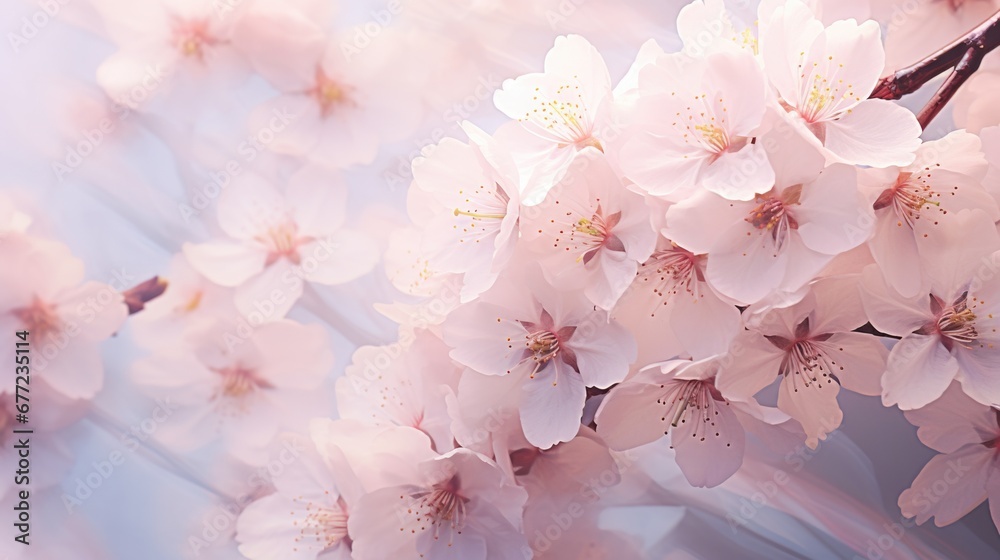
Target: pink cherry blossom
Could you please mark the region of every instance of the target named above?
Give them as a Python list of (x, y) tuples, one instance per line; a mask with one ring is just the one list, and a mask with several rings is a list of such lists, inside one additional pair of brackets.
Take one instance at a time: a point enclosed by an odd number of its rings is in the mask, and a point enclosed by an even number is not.
[(524, 75), (504, 82), (502, 89), (495, 93), (494, 102), (498, 109), (520, 123), (520, 127), (508, 127), (504, 136), (509, 145), (520, 147), (514, 158), (530, 170), (531, 184), (541, 189), (538, 193), (525, 193), (526, 199), (533, 195), (544, 196), (547, 184), (558, 179), (558, 175), (569, 165), (578, 151), (588, 148), (604, 149), (602, 142), (613, 129), (613, 99), (611, 78), (602, 56), (585, 38), (576, 35), (558, 37), (545, 59), (544, 72)]
[(996, 277), (992, 263), (999, 259), (1000, 240), (992, 220), (982, 211), (964, 210), (956, 214), (951, 224), (929, 241), (929, 252), (934, 255), (927, 270), (931, 278), (929, 291), (908, 299), (889, 288), (874, 265), (864, 270), (864, 305), (871, 323), (880, 331), (903, 338), (892, 349), (882, 383), (883, 403), (887, 406), (897, 405), (904, 410), (919, 408), (938, 398), (953, 380), (957, 380), (968, 395), (980, 403), (989, 404), (1000, 402), (1000, 390), (994, 374), (1000, 359), (997, 318), (1000, 314), (996, 298), (1000, 293), (1000, 277)]
[[(663, 339), (669, 331), (689, 354), (703, 356), (724, 352), (729, 341), (742, 326), (739, 312), (736, 306), (723, 300), (705, 279), (707, 254), (697, 255), (660, 235), (657, 242), (657, 248), (649, 258), (639, 266), (636, 277), (611, 314), (635, 333), (652, 333), (662, 338), (655, 343), (655, 347), (669, 347)], [(643, 347), (654, 347), (654, 343), (640, 344), (640, 358), (637, 363), (644, 364), (661, 361), (674, 356), (662, 356), (649, 362), (643, 361)]]
[(749, 201), (729, 201), (713, 193), (701, 193), (669, 207), (664, 235), (693, 252), (708, 254), (706, 276), (709, 283), (722, 294), (743, 303), (752, 303), (762, 299), (773, 290), (794, 291), (805, 284), (837, 255), (863, 243), (868, 237), (873, 222), (871, 207), (864, 204), (858, 188), (855, 168), (844, 165), (831, 165), (815, 176), (818, 169), (809, 152), (796, 151), (788, 140), (775, 144), (774, 152), (786, 158), (776, 172), (776, 180), (773, 188)]
[(249, 125), (251, 131), (280, 128), (267, 148), (279, 153), (301, 156), (335, 167), (372, 163), (382, 142), (398, 140), (413, 131), (420, 120), (415, 95), (400, 95), (401, 91), (418, 91), (419, 87), (410, 81), (414, 76), (405, 70), (405, 61), (389, 46), (395, 41), (388, 31), (379, 37), (379, 41), (365, 50), (363, 63), (357, 59), (358, 54), (343, 46), (352, 44), (349, 30), (341, 36), (329, 36), (307, 14), (265, 6), (248, 8), (234, 33), (234, 43), (244, 52), (256, 71), (279, 91), (279, 95), (263, 103), (251, 115)]
[(330, 463), (352, 469), (363, 493), (351, 509), (347, 529), (352, 540), (352, 557), (359, 560), (412, 557), (455, 557), (473, 560), (501, 559), (520, 560), (526, 557), (527, 544), (520, 533), (522, 512), (526, 498), (525, 491), (511, 483), (497, 465), (484, 456), (466, 449), (456, 449), (442, 455), (435, 454), (426, 435), (410, 427), (367, 427), (346, 420), (313, 422), (312, 433), (320, 452)]
[(988, 499), (993, 522), (1000, 530), (1000, 455), (996, 449), (1000, 439), (1000, 409), (980, 404), (967, 397), (957, 384), (952, 384), (933, 402), (922, 408), (906, 412), (906, 419), (919, 427), (918, 436), (923, 443), (940, 453), (932, 458), (917, 476), (909, 488), (900, 495), (898, 502), (904, 516), (914, 518), (921, 524), (934, 517), (936, 526), (945, 526), (955, 522)]
[(597, 414), (598, 433), (615, 450), (625, 450), (649, 443), (669, 434), (672, 448), (676, 450), (676, 460), (688, 482), (696, 487), (714, 487), (728, 479), (741, 467), (744, 455), (746, 423), (761, 422), (766, 416), (776, 422), (781, 416), (765, 410), (751, 397), (744, 401), (726, 399), (716, 387), (715, 380), (723, 363), (718, 356), (699, 361), (677, 360), (651, 365), (612, 389), (601, 404)]
[(739, 334), (732, 345), (733, 366), (720, 370), (716, 384), (723, 396), (747, 400), (780, 377), (777, 407), (803, 425), (808, 447), (813, 448), (841, 423), (842, 412), (836, 399), (841, 387), (866, 395), (876, 395), (889, 352), (877, 338), (868, 334), (850, 332), (867, 322), (862, 305), (856, 275), (821, 279), (812, 284), (809, 295), (794, 305), (770, 310), (753, 329)]
[(220, 321), (209, 326), (189, 331), (184, 344), (178, 347), (164, 346), (157, 348), (154, 354), (137, 362), (133, 369), (133, 379), (153, 396), (168, 398), (179, 407), (172, 415), (171, 421), (157, 435), (173, 448), (194, 449), (221, 438), (233, 449), (249, 451), (267, 444), (280, 428), (302, 429), (311, 417), (320, 413), (326, 398), (322, 386), (334, 363), (328, 336), (322, 327), (280, 320), (252, 327), (245, 323)]
[(149, 98), (169, 92), (172, 97), (189, 100), (212, 89), (205, 87), (206, 83), (232, 86), (249, 72), (240, 52), (232, 44), (233, 29), (242, 12), (242, 6), (229, 6), (228, 12), (217, 9), (213, 3), (205, 0), (157, 0), (141, 7), (117, 0), (95, 0), (94, 4), (101, 16), (110, 37), (120, 48), (97, 68), (96, 80), (116, 102), (133, 109), (147, 108)]
[(940, 229), (949, 227), (957, 212), (965, 208), (982, 210), (995, 220), (1000, 218), (1000, 209), (981, 183), (988, 166), (982, 155), (980, 140), (974, 135), (961, 131), (955, 131), (938, 140), (923, 143), (916, 153), (917, 160), (902, 168), (871, 169), (862, 171), (860, 176), (863, 189), (873, 203), (876, 219), (875, 232), (869, 242), (873, 255), (889, 285), (903, 296), (912, 297), (926, 287), (927, 280), (920, 270), (928, 264), (921, 257), (921, 250)]
[(635, 355), (635, 342), (626, 330), (608, 318), (606, 312), (594, 308), (578, 294), (549, 288), (536, 274), (505, 284), (498, 284), (480, 300), (463, 306), (451, 313), (443, 326), (445, 342), (450, 346), (452, 359), (484, 375), (509, 376), (512, 383), (520, 386), (520, 417), (525, 436), (535, 446), (544, 449), (573, 438), (578, 430), (586, 396), (586, 387), (606, 388), (624, 378)]
[(147, 304), (142, 311), (130, 320), (131, 329), (137, 344), (153, 351), (166, 341), (183, 341), (186, 331), (203, 327), (214, 322), (218, 316), (234, 316), (237, 312), (233, 304), (233, 290), (215, 284), (194, 270), (182, 253), (171, 259), (169, 272), (164, 276), (170, 280), (164, 293)]
[(622, 148), (621, 156), (624, 173), (641, 188), (654, 195), (682, 194), (700, 187), (730, 199), (747, 200), (770, 189), (774, 182), (774, 174), (762, 145), (752, 141), (764, 123), (768, 90), (763, 72), (752, 55), (741, 51), (714, 53), (698, 60), (681, 54), (663, 55), (640, 71), (636, 111), (642, 118), (632, 131), (634, 135)]
[[(468, 145), (449, 138), (424, 150), (425, 155), (413, 161), (414, 187), (409, 190), (411, 216), (423, 229), (423, 244), (428, 266), (440, 272), (463, 274), (463, 300), (468, 301), (489, 288), (511, 256), (516, 243), (520, 203), (518, 171), (512, 159), (493, 139), (468, 123), (466, 129), (471, 141)], [(420, 207), (430, 207), (426, 216)]]
[[(90, 399), (100, 391), (104, 383), (104, 372), (101, 355), (101, 343), (113, 335), (122, 325), (129, 313), (122, 294), (107, 284), (84, 280), (84, 263), (72, 255), (67, 247), (59, 243), (12, 232), (5, 236), (0, 244), (0, 258), (5, 264), (0, 271), (0, 284), (4, 287), (0, 302), (0, 326), (8, 333), (26, 331), (31, 350), (31, 377), (69, 399)], [(15, 345), (11, 342), (0, 353), (8, 363), (15, 363)]]
[(287, 469), (273, 479), (276, 492), (255, 501), (242, 511), (238, 519), (236, 539), (240, 544), (238, 551), (250, 560), (261, 560), (278, 556), (292, 560), (349, 560), (351, 556), (351, 544), (347, 527), (349, 508), (348, 500), (338, 492), (338, 484), (346, 484), (352, 473), (337, 470), (343, 466), (324, 461), (314, 441), (304, 437), (288, 435), (281, 438), (290, 443), (298, 453)]
[(263, 320), (282, 318), (301, 296), (305, 282), (332, 285), (342, 284), (365, 274), (372, 269), (377, 259), (376, 245), (367, 235), (342, 227), (346, 210), (346, 186), (330, 180), (329, 172), (317, 167), (307, 167), (293, 175), (284, 193), (258, 176), (242, 175), (218, 199), (218, 223), (228, 239), (196, 244), (185, 244), (184, 253), (194, 269), (218, 285), (236, 288), (235, 301), (240, 312), (246, 315), (257, 312), (266, 315)]
[(353, 419), (378, 426), (389, 425), (407, 426), (423, 431), (431, 437), (437, 450), (444, 451), (453, 447), (453, 437), (449, 428), (451, 421), (445, 405), (446, 388), (456, 388), (460, 371), (448, 357), (448, 348), (433, 334), (423, 330), (404, 346), (403, 341), (384, 346), (364, 346), (356, 351), (344, 375), (337, 382), (337, 401), (340, 417)]
[(542, 203), (525, 212), (521, 225), (522, 234), (532, 250), (540, 255), (539, 263), (550, 284), (564, 288), (582, 288), (585, 295), (598, 307), (607, 310), (612, 308), (635, 277), (639, 264), (645, 261), (653, 251), (656, 235), (651, 226), (642, 197), (625, 189), (602, 153), (593, 151), (578, 155), (560, 182), (553, 186)]
[(790, 0), (773, 9), (768, 18), (760, 21), (760, 52), (768, 78), (780, 97), (780, 113), (788, 118), (808, 141), (821, 148), (830, 161), (878, 167), (907, 165), (914, 160), (913, 152), (918, 147), (921, 128), (914, 115), (902, 107), (882, 99), (867, 99), (884, 69), (884, 55), (878, 23), (871, 21), (842, 20), (825, 27), (800, 0)]

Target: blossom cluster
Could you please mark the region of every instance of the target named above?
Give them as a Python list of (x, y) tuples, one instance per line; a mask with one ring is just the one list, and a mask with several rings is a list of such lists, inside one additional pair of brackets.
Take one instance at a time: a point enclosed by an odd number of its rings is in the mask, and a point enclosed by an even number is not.
[[(898, 406), (919, 427), (922, 441), (939, 452), (898, 501), (905, 516), (951, 524), (993, 494), (993, 517), (1000, 527), (995, 483), (1000, 482), (1000, 386), (995, 375), (1000, 365), (1000, 244), (995, 169), (999, 162), (994, 128), (977, 135), (958, 129), (935, 141), (921, 141), (921, 125), (907, 108), (870, 96), (886, 66), (879, 24), (847, 19), (825, 24), (807, 5), (794, 1), (761, 3), (754, 28), (744, 26), (718, 2), (693, 2), (678, 14), (681, 52), (667, 53), (653, 40), (644, 44), (627, 74), (615, 85), (600, 52), (580, 35), (558, 37), (540, 71), (505, 81), (493, 100), (510, 120), (491, 135), (465, 122), (466, 139), (443, 139), (415, 160), (408, 204), (415, 227), (398, 243), (399, 287), (445, 306), (429, 320), (402, 321), (401, 329), (435, 333), (410, 342), (410, 352), (446, 353), (458, 373), (451, 384), (440, 381), (456, 444), (494, 459), (529, 490), (528, 513), (555, 492), (532, 487), (525, 478), (534, 465), (587, 437), (621, 453), (666, 437), (689, 484), (706, 488), (722, 484), (741, 468), (748, 439), (780, 439), (792, 433), (812, 449), (842, 424), (841, 391), (881, 397), (884, 406)], [(945, 499), (929, 501), (919, 495), (958, 457), (975, 461), (975, 475), (962, 477)], [(443, 550), (435, 538), (410, 544), (422, 552)], [(422, 430), (420, 413), (393, 423)], [(359, 353), (354, 367), (369, 362)]]
[[(92, 78), (100, 92), (74, 89), (69, 127), (85, 131), (75, 144), (51, 150), (52, 200), (89, 189), (99, 204), (127, 216), (129, 251), (156, 254), (155, 277), (143, 283), (125, 272), (95, 283), (94, 264), (79, 258), (81, 240), (56, 241), (60, 229), (28, 195), (0, 196), (0, 332), (31, 332), (37, 497), (72, 516), (133, 452), (221, 501), (203, 527), (193, 521), (179, 546), (187, 557), (306, 560), (643, 558), (664, 556), (608, 520), (615, 506), (679, 505), (739, 527), (769, 524), (762, 514), (731, 516), (775, 457), (812, 458), (844, 425), (852, 393), (897, 410), (935, 454), (898, 498), (896, 516), (951, 525), (986, 501), (1000, 529), (1000, 125), (993, 58), (953, 97), (955, 130), (929, 136), (925, 117), (876, 94), (883, 78), (982, 22), (991, 13), (933, 2), (897, 21), (898, 2), (767, 0), (741, 11), (719, 0), (694, 0), (676, 13), (676, 42), (659, 36), (628, 52), (628, 70), (617, 80), (605, 44), (610, 34), (653, 36), (641, 6), (553, 1), (390, 0), (352, 26), (351, 6), (313, 0), (91, 0), (66, 6), (61, 16), (105, 41)], [(803, 471), (783, 500), (769, 494), (767, 507), (826, 531), (860, 554), (876, 514), (831, 492), (826, 497), (861, 520), (853, 528), (796, 488), (825, 489)], [(127, 447), (87, 472), (71, 450), (84, 425), (105, 430)], [(18, 393), (12, 381), (0, 387), (0, 464), (17, 464), (9, 441)], [(107, 557), (75, 522), (63, 542), (42, 544), (48, 556)], [(426, 113), (438, 111), (445, 121), (396, 163), (384, 155), (427, 129)], [(933, 557), (913, 534), (896, 537), (895, 557)], [(130, 159), (167, 153), (174, 170), (132, 167)], [(156, 412), (132, 425), (121, 417), (146, 401)], [(527, 53), (542, 37), (547, 54), (526, 70)], [(0, 483), (0, 501), (9, 511), (18, 489)], [(36, 44), (23, 32), (10, 43), (15, 53)], [(488, 127), (480, 105), (502, 121)]]

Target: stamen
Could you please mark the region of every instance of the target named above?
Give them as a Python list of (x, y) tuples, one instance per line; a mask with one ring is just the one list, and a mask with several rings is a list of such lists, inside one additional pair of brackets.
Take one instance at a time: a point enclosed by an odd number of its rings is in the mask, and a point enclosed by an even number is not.
[(409, 495), (400, 495), (401, 500), (409, 502), (400, 530), (413, 533), (426, 531), (429, 523), (434, 540), (440, 540), (441, 536), (446, 536), (449, 547), (453, 544), (455, 535), (460, 535), (466, 523), (468, 498), (461, 495), (459, 478), (456, 474), (448, 480), (437, 484), (428, 489), (420, 489)]
[(704, 296), (701, 289), (700, 284), (704, 280), (700, 266), (705, 257), (696, 255), (672, 243), (670, 248), (656, 251), (647, 261), (640, 266), (637, 272), (637, 280), (652, 285), (652, 293), (657, 302), (651, 311), (651, 316), (655, 316), (661, 307), (666, 306), (673, 296), (683, 292), (697, 301)]
[[(714, 380), (671, 380), (659, 387), (664, 390), (656, 402), (666, 407), (661, 421), (670, 423), (664, 434), (668, 434), (671, 428), (679, 428), (682, 424), (690, 427), (692, 437), (703, 443), (709, 437), (728, 437), (729, 434), (722, 434), (717, 427), (715, 417), (719, 415), (719, 407), (723, 405), (728, 406), (729, 404), (714, 387)], [(677, 442), (672, 442), (672, 449)], [(727, 447), (732, 445), (728, 442)]]
[(498, 214), (480, 213), (464, 211), (457, 208), (454, 211), (454, 215), (458, 216), (462, 215), (471, 217), (475, 219), (492, 219), (501, 220), (506, 217), (506, 214)]
[[(901, 227), (904, 223), (912, 228), (921, 215), (922, 211), (929, 206), (940, 207), (940, 194), (932, 189), (928, 180), (929, 174), (922, 173), (915, 175), (910, 172), (904, 172), (899, 175), (895, 184), (890, 188), (883, 191), (873, 205), (874, 210), (891, 207), (899, 219), (897, 225)], [(948, 213), (944, 210), (941, 210), (942, 214)]]
[(757, 229), (762, 231), (769, 232), (779, 250), (783, 247), (790, 230), (798, 229), (798, 223), (788, 211), (788, 206), (797, 202), (797, 194), (792, 201), (787, 197), (781, 198), (763, 195), (756, 198), (757, 205), (744, 220), (749, 223)]
[(979, 336), (975, 322), (977, 317), (968, 304), (968, 291), (958, 297), (951, 305), (947, 306), (938, 298), (931, 294), (931, 307), (937, 317), (916, 332), (923, 334), (936, 333), (942, 337), (942, 342), (949, 351), (955, 343), (964, 348), (972, 349)]

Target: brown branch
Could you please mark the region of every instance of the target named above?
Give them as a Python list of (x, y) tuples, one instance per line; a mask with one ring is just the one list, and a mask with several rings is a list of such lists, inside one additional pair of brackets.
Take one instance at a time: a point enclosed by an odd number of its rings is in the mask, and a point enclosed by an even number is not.
[(877, 84), (869, 98), (895, 100), (914, 92), (931, 80), (949, 69), (954, 69), (931, 100), (919, 113), (918, 119), (922, 127), (926, 128), (927, 124), (935, 117), (960, 87), (979, 67), (985, 55), (1000, 46), (1000, 11), (962, 37), (922, 60), (881, 79)]

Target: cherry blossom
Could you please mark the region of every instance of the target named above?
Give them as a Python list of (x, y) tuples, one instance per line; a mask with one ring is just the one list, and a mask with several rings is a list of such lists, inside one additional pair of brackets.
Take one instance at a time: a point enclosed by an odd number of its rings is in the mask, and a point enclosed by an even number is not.
[[(4, 286), (3, 295), (0, 299), (0, 323), (8, 334), (26, 331), (33, 357), (31, 371), (40, 382), (60, 394), (71, 399), (90, 399), (100, 391), (104, 383), (104, 372), (100, 344), (113, 335), (123, 323), (128, 314), (122, 294), (107, 284), (85, 280), (84, 262), (72, 255), (68, 248), (60, 243), (15, 233), (6, 235), (0, 245), (0, 258), (5, 264), (0, 273), (0, 283)], [(15, 345), (11, 342), (1, 353), (10, 365), (15, 362)]]
[(1000, 403), (1000, 387), (996, 385), (994, 372), (1000, 357), (997, 350), (997, 318), (1000, 314), (995, 298), (1000, 282), (994, 272), (980, 276), (997, 257), (1000, 243), (994, 222), (982, 211), (963, 210), (955, 215), (951, 225), (929, 241), (933, 264), (926, 269), (931, 278), (929, 291), (907, 299), (889, 288), (877, 268), (870, 266), (864, 270), (864, 305), (871, 323), (880, 331), (903, 338), (892, 349), (882, 383), (883, 403), (887, 406), (897, 405), (904, 410), (919, 408), (938, 398), (953, 380), (957, 380), (968, 395), (982, 404)]
[(766, 411), (751, 398), (745, 401), (726, 399), (714, 385), (722, 362), (717, 356), (699, 361), (677, 360), (651, 365), (613, 389), (603, 401), (597, 415), (598, 433), (616, 450), (630, 449), (656, 440), (669, 433), (672, 448), (676, 450), (676, 460), (689, 483), (699, 487), (713, 487), (725, 481), (739, 469), (743, 460), (746, 432), (745, 424), (762, 421), (766, 417), (777, 421), (781, 416)]
[(451, 421), (445, 405), (446, 388), (457, 387), (460, 371), (448, 357), (448, 349), (434, 334), (425, 331), (418, 333), (407, 346), (400, 342), (378, 347), (367, 346), (357, 349), (344, 375), (337, 382), (337, 403), (340, 416), (381, 426), (386, 425), (408, 426), (425, 432), (431, 437), (437, 450), (443, 451), (451, 448), (453, 437), (449, 428)]
[(328, 336), (322, 327), (280, 320), (253, 327), (246, 323), (220, 321), (188, 332), (184, 344), (175, 349), (167, 346), (157, 348), (154, 354), (136, 363), (132, 372), (134, 380), (155, 396), (168, 398), (180, 408), (172, 414), (170, 423), (161, 430), (163, 440), (173, 448), (194, 449), (220, 438), (235, 449), (250, 451), (268, 443), (281, 428), (298, 429), (322, 409), (322, 386), (333, 365)]
[(959, 209), (981, 209), (995, 220), (1000, 218), (1000, 208), (981, 184), (988, 166), (982, 155), (980, 140), (974, 135), (961, 131), (955, 131), (938, 140), (923, 143), (916, 153), (916, 161), (902, 168), (871, 169), (861, 172), (862, 188), (873, 201), (876, 219), (875, 233), (868, 243), (889, 285), (903, 296), (911, 297), (927, 287), (921, 270), (927, 263), (921, 260), (921, 247), (942, 228), (947, 228)]
[(865, 206), (857, 185), (856, 169), (849, 166), (836, 164), (819, 171), (813, 154), (784, 140), (774, 143), (773, 152), (782, 154), (785, 163), (775, 169), (776, 180), (773, 188), (749, 201), (729, 201), (713, 193), (703, 192), (671, 206), (667, 212), (665, 235), (690, 251), (708, 254), (706, 273), (707, 280), (719, 292), (740, 302), (752, 303), (760, 300), (773, 290), (794, 291), (805, 284), (837, 255), (865, 242), (873, 223), (871, 206)]
[(183, 254), (178, 254), (171, 261), (168, 274), (169, 282), (163, 294), (147, 304), (142, 311), (129, 321), (137, 344), (153, 350), (168, 340), (182, 342), (188, 330), (202, 328), (215, 322), (219, 315), (235, 316), (237, 312), (233, 304), (233, 290), (215, 284), (194, 270)]
[[(638, 268), (636, 278), (613, 312), (613, 316), (635, 333), (651, 332), (662, 338), (654, 344), (658, 347), (667, 346), (662, 339), (665, 332), (671, 333), (687, 353), (694, 355), (709, 355), (714, 351), (720, 352), (726, 349), (717, 347), (718, 341), (728, 340), (742, 327), (738, 308), (723, 299), (706, 280), (707, 255), (693, 253), (660, 235), (655, 252)], [(640, 364), (661, 361), (673, 356), (662, 356), (649, 362), (643, 360), (642, 347), (654, 346), (653, 342), (640, 345)]]
[(276, 492), (255, 501), (242, 511), (238, 519), (236, 539), (240, 543), (239, 552), (251, 560), (270, 558), (279, 556), (293, 560), (350, 560), (351, 546), (347, 525), (349, 510), (347, 499), (337, 491), (338, 484), (347, 484), (351, 474), (347, 472), (338, 472), (338, 465), (325, 462), (312, 439), (287, 435), (282, 438), (292, 444), (298, 453), (288, 469), (273, 479)]
[(249, 129), (255, 133), (268, 128), (281, 128), (268, 145), (269, 149), (279, 153), (302, 156), (329, 166), (340, 167), (372, 163), (382, 142), (398, 140), (417, 127), (419, 116), (415, 95), (398, 95), (402, 91), (417, 91), (419, 74), (408, 72), (403, 59), (393, 56), (394, 51), (384, 46), (392, 40), (388, 31), (364, 52), (364, 64), (358, 63), (355, 52), (342, 46), (351, 42), (349, 30), (341, 36), (330, 36), (306, 14), (274, 7), (250, 7), (240, 19), (233, 41), (247, 57), (255, 70), (279, 91), (279, 95), (261, 104), (250, 116)]
[(149, 98), (169, 91), (175, 99), (194, 98), (197, 91), (205, 92), (205, 82), (214, 82), (220, 85), (232, 84), (249, 73), (245, 61), (232, 42), (233, 29), (242, 12), (242, 7), (236, 6), (227, 13), (220, 12), (212, 2), (203, 0), (157, 0), (141, 7), (116, 0), (95, 0), (94, 4), (103, 19), (108, 32), (120, 49), (105, 60), (97, 70), (96, 79), (114, 101), (131, 109), (145, 109)]
[(774, 182), (774, 175), (762, 145), (753, 141), (764, 123), (768, 90), (763, 72), (751, 54), (739, 51), (710, 54), (699, 60), (680, 54), (662, 55), (641, 70), (638, 80), (639, 89), (636, 113), (643, 117), (632, 132), (634, 136), (621, 148), (622, 167), (627, 176), (641, 188), (653, 195), (670, 195), (681, 188), (681, 194), (699, 186), (729, 199), (746, 200), (770, 189)]
[(997, 445), (1000, 440), (1000, 409), (980, 404), (967, 397), (958, 385), (953, 383), (936, 400), (922, 408), (906, 412), (906, 418), (918, 427), (918, 436), (923, 443), (938, 452), (924, 467), (910, 486), (899, 496), (899, 505), (904, 516), (914, 518), (921, 525), (933, 516), (938, 527), (953, 523), (988, 499), (994, 524), (1000, 529), (1000, 455), (997, 451)]
[[(489, 136), (467, 123), (466, 128), (472, 142), (466, 145), (448, 137), (437, 145), (425, 148), (426, 156), (413, 160), (414, 186), (409, 192), (411, 215), (417, 223), (423, 226), (423, 243), (428, 265), (439, 272), (463, 274), (463, 300), (468, 301), (491, 286), (500, 271), (510, 258), (516, 242), (520, 203), (518, 170), (510, 156)], [(431, 206), (426, 216), (421, 215), (421, 206)]]
[(329, 173), (317, 167), (306, 167), (294, 175), (283, 192), (258, 176), (246, 175), (241, 177), (218, 198), (218, 220), (220, 228), (229, 239), (196, 244), (185, 244), (184, 253), (194, 269), (218, 285), (236, 288), (235, 303), (243, 315), (261, 313), (264, 321), (282, 318), (302, 295), (305, 282), (333, 285), (345, 283), (370, 271), (377, 260), (376, 246), (372, 240), (362, 233), (342, 227), (346, 209), (346, 190), (342, 184), (330, 183)]
[(904, 108), (882, 99), (867, 99), (884, 69), (884, 53), (878, 24), (870, 20), (859, 24), (853, 20), (840, 20), (826, 27), (799, 0), (790, 0), (774, 8), (769, 17), (760, 21), (760, 50), (767, 76), (779, 95), (780, 113), (788, 118), (804, 138), (822, 149), (830, 161), (878, 167), (909, 165), (913, 160), (921, 129), (914, 115)]
[(734, 358), (731, 367), (720, 370), (715, 383), (722, 395), (732, 398), (750, 398), (772, 383), (776, 376), (781, 378), (777, 404), (779, 409), (801, 423), (806, 434), (806, 443), (811, 449), (840, 425), (843, 414), (836, 399), (841, 387), (866, 395), (879, 395), (879, 382), (890, 351), (873, 335), (851, 332), (866, 322), (856, 276), (822, 278), (815, 282), (804, 300), (789, 307), (773, 309), (764, 316), (756, 327), (737, 335), (730, 351)]
[(650, 224), (642, 197), (625, 189), (601, 152), (579, 154), (558, 184), (554, 185), (542, 203), (525, 212), (521, 226), (522, 235), (532, 250), (540, 255), (539, 263), (549, 283), (565, 288), (581, 288), (593, 304), (605, 310), (611, 309), (635, 277), (639, 264), (645, 261), (653, 251), (656, 235)]
[(454, 360), (484, 375), (509, 376), (512, 382), (520, 386), (520, 417), (525, 436), (532, 444), (543, 449), (573, 438), (577, 433), (588, 387), (605, 388), (623, 379), (635, 354), (635, 342), (626, 330), (608, 318), (606, 312), (592, 307), (576, 293), (561, 292), (546, 286), (536, 273), (510, 285), (499, 284), (477, 301), (460, 307), (449, 316), (444, 325), (444, 340), (452, 348), (450, 355)]
[(426, 434), (409, 427), (365, 427), (346, 420), (313, 422), (312, 433), (321, 454), (341, 469), (351, 468), (364, 492), (351, 509), (348, 520), (348, 531), (352, 542), (352, 557), (360, 560), (411, 557), (456, 557), (472, 559), (524, 559), (528, 548), (520, 529), (522, 512), (526, 498), (525, 491), (511, 483), (497, 465), (484, 456), (466, 449), (456, 449), (442, 455), (433, 452)]
[(530, 184), (542, 189), (536, 193), (525, 193), (526, 199), (535, 200), (531, 195), (544, 196), (547, 184), (558, 179), (558, 175), (568, 166), (578, 151), (590, 148), (604, 151), (603, 139), (614, 130), (612, 83), (606, 64), (598, 50), (580, 35), (559, 36), (545, 58), (544, 72), (523, 75), (504, 82), (502, 88), (495, 93), (494, 102), (498, 109), (519, 123), (520, 127), (508, 127), (504, 136), (508, 145), (520, 147), (514, 157), (530, 171)]

